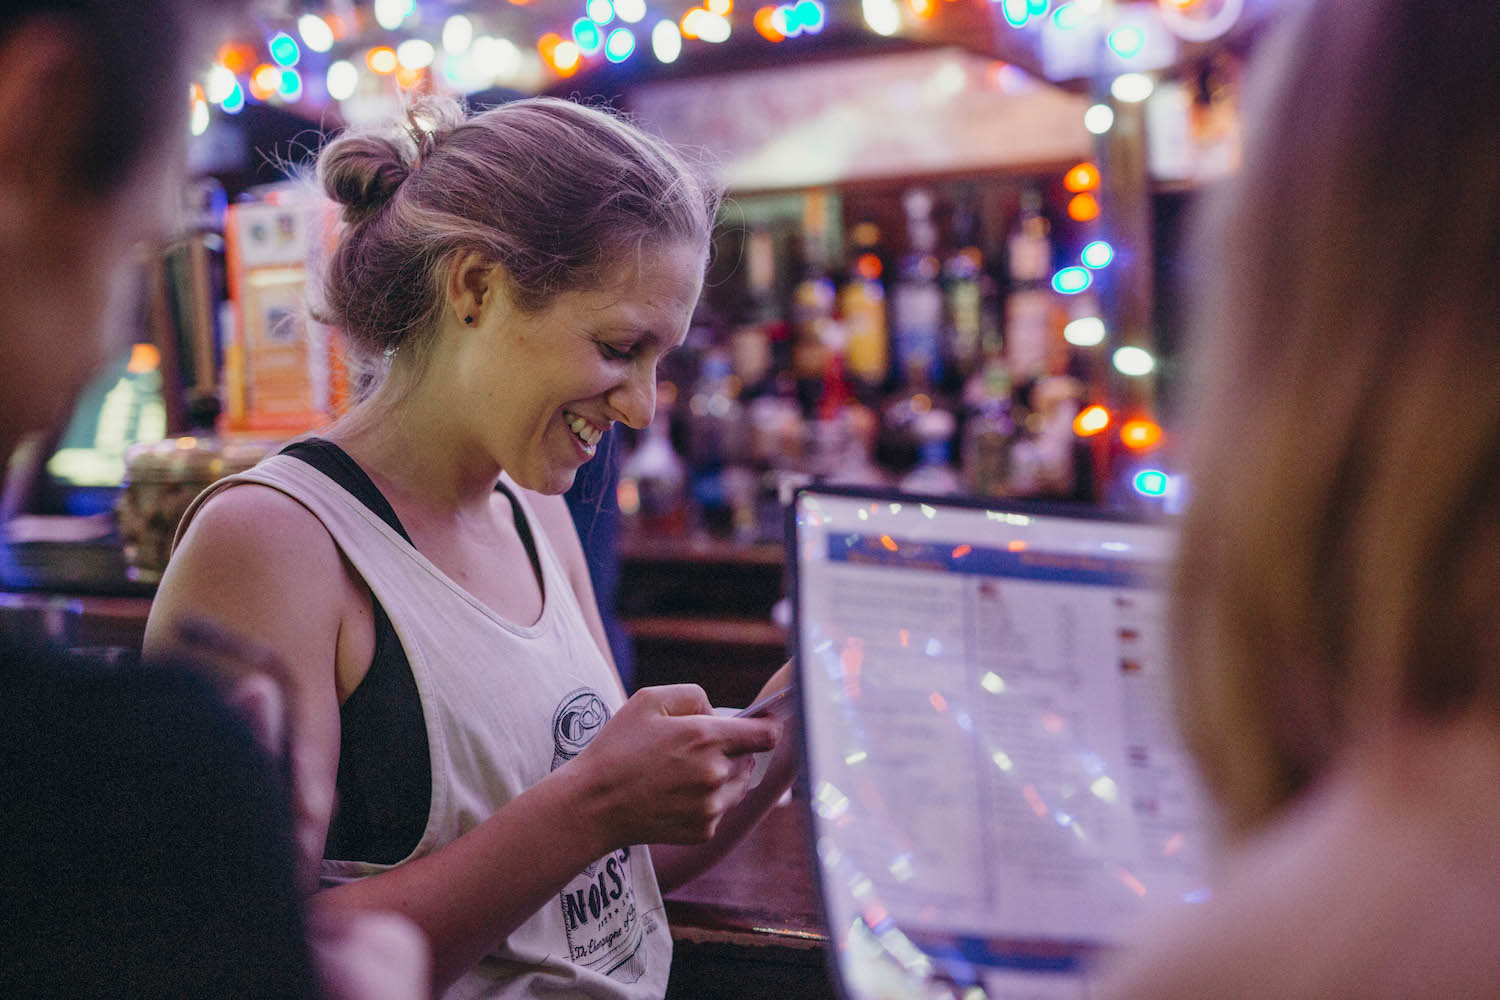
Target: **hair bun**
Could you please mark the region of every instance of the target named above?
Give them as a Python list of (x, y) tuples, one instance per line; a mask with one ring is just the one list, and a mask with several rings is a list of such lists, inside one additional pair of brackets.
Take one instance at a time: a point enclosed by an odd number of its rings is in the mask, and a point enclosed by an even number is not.
[(328, 196), (344, 206), (344, 221), (355, 224), (373, 215), (391, 199), (412, 171), (414, 151), (389, 138), (369, 133), (344, 134), (330, 143), (318, 157), (318, 179)]

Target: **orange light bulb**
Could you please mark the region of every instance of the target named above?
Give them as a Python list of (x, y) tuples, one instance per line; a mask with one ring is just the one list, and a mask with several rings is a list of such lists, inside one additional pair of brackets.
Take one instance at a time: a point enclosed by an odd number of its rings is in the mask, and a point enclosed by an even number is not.
[(397, 56), (394, 50), (387, 46), (378, 46), (367, 51), (366, 62), (369, 69), (378, 74), (387, 75), (395, 71), (398, 64)]
[(234, 73), (238, 74), (248, 72), (255, 63), (256, 55), (255, 50), (246, 43), (226, 43), (219, 48), (217, 55), (218, 62)]
[(1109, 413), (1105, 407), (1098, 405), (1091, 405), (1079, 413), (1074, 419), (1073, 426), (1075, 433), (1080, 437), (1088, 437), (1100, 433), (1108, 427), (1111, 418)]
[(775, 25), (774, 18), (776, 8), (773, 4), (758, 8), (753, 18), (753, 24), (758, 33), (770, 41), (777, 42), (784, 40), (785, 36)]
[(1133, 419), (1122, 425), (1120, 435), (1122, 443), (1134, 450), (1146, 450), (1159, 443), (1163, 435), (1161, 427), (1152, 421), (1144, 419)]
[(1067, 210), (1070, 217), (1075, 221), (1084, 222), (1092, 221), (1098, 217), (1101, 209), (1097, 199), (1092, 193), (1084, 192), (1076, 195), (1070, 200)]
[(1088, 161), (1077, 165), (1068, 172), (1064, 180), (1064, 186), (1069, 192), (1078, 193), (1095, 190), (1100, 182), (1100, 175), (1096, 166)]
[(566, 40), (559, 43), (553, 50), (552, 65), (561, 76), (567, 77), (573, 75), (578, 69), (581, 63), (581, 52), (577, 44)]
[(260, 64), (250, 76), (249, 85), (250, 92), (256, 99), (264, 101), (276, 92), (282, 78), (282, 71), (280, 67), (264, 64)]

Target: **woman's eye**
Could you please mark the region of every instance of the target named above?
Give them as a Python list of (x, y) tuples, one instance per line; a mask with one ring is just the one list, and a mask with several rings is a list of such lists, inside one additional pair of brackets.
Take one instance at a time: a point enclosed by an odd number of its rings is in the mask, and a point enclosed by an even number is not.
[(599, 348), (602, 355), (606, 359), (615, 361), (627, 359), (633, 351), (629, 350), (621, 350), (604, 343), (600, 343)]

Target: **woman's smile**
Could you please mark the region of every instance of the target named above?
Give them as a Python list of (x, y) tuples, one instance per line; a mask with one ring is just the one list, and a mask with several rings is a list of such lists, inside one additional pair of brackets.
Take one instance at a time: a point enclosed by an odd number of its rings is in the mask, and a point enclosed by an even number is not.
[(607, 428), (601, 428), (590, 420), (568, 410), (562, 410), (561, 415), (567, 431), (575, 446), (585, 461), (596, 453), (598, 444), (602, 439)]

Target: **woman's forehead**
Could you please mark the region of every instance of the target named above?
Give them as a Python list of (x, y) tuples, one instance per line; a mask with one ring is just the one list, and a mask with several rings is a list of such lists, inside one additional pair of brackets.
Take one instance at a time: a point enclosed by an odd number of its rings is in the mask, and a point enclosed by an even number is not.
[(576, 292), (576, 304), (590, 310), (616, 312), (626, 315), (651, 314), (673, 314), (684, 311), (691, 312), (701, 291), (704, 257), (696, 247), (676, 246), (658, 250), (647, 249), (623, 261), (607, 272), (598, 288)]

